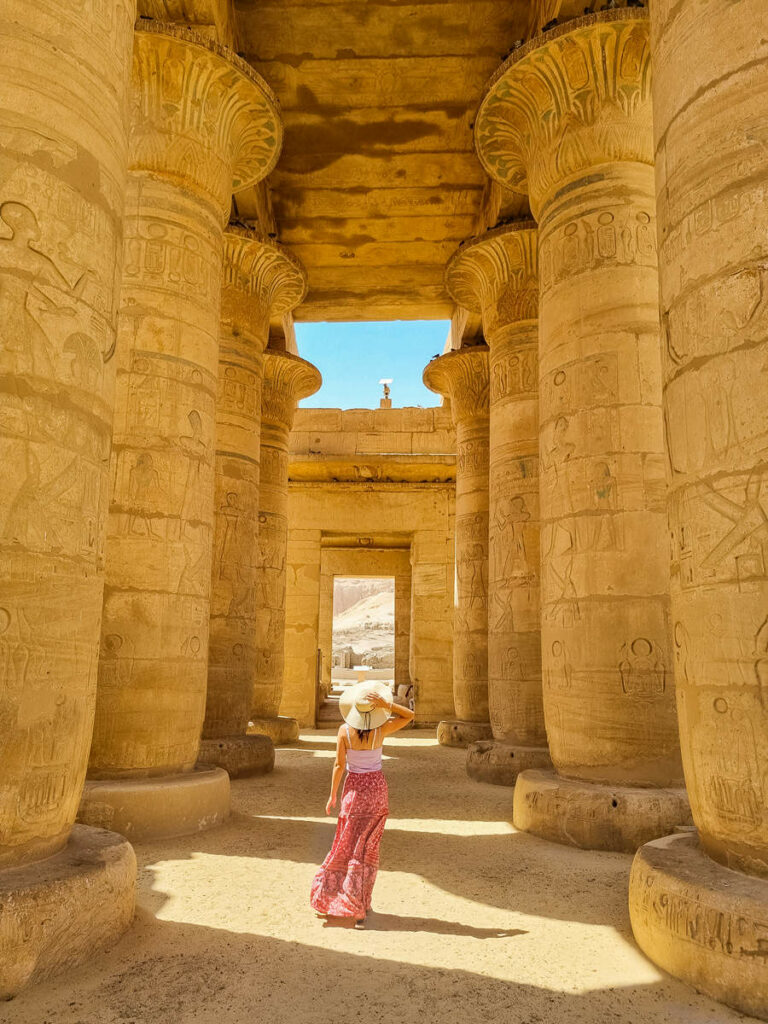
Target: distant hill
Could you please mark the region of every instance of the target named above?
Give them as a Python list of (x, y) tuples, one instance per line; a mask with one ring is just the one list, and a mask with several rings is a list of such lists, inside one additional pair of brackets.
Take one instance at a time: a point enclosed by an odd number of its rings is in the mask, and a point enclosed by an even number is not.
[(390, 578), (380, 579), (368, 578), (354, 579), (344, 578), (335, 580), (334, 594), (333, 643), (334, 651), (347, 647), (354, 648), (356, 663), (371, 664), (381, 668), (394, 666), (394, 580)]

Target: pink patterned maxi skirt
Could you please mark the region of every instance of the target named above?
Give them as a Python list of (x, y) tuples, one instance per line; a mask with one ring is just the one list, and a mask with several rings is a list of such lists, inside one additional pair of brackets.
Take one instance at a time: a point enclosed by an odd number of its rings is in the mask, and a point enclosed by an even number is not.
[(383, 773), (379, 771), (363, 774), (348, 774), (343, 790), (337, 827), (332, 848), (312, 882), (310, 903), (317, 912), (335, 917), (351, 917), (362, 919), (371, 906), (372, 892), (379, 865), (379, 848), (388, 813), (388, 787)]

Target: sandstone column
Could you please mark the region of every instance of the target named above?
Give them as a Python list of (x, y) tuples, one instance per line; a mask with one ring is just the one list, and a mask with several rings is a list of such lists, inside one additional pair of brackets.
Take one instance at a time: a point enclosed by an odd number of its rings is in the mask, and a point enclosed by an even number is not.
[(583, 847), (630, 851), (688, 819), (678, 745), (670, 646), (665, 474), (663, 451), (648, 22), (642, 12), (621, 9), (583, 18), (521, 48), (498, 72), (476, 120), (477, 148), (489, 172), (505, 186), (527, 191), (539, 229), (540, 317), (540, 432), (542, 583), (542, 674), (547, 735), (557, 774), (532, 771), (519, 776), (515, 794), (515, 824), (546, 838)]
[(665, 412), (671, 485), (672, 609), (675, 668), (685, 777), (698, 835), (675, 835), (649, 844), (637, 854), (630, 884), (630, 908), (634, 934), (644, 951), (666, 970), (745, 1013), (768, 1019), (768, 776), (768, 388), (768, 205), (768, 155), (765, 132), (768, 121), (768, 16), (761, 0), (738, 3), (658, 0), (653, 6), (654, 88)]
[(450, 401), (457, 434), (454, 633), (453, 644), (453, 690), (456, 719), (439, 722), (438, 739), (442, 745), (465, 747), (470, 743), (491, 737), (488, 701), (488, 514), (489, 392), (488, 347), (483, 344), (447, 353), (432, 360), (425, 369), (423, 377), (426, 386)]
[(542, 703), (539, 574), (538, 284), (536, 226), (528, 222), (501, 227), (464, 244), (449, 263), (445, 277), (450, 293), (460, 305), (482, 315), (484, 336), (490, 348), (489, 557), (488, 588), (488, 682), (490, 719), (494, 740), (482, 740), (468, 748), (467, 771), (474, 779), (513, 786), (521, 770), (550, 767)]
[(279, 717), (279, 709), (282, 695), (285, 655), (286, 562), (288, 531), (287, 513), (288, 497), (288, 442), (297, 401), (318, 391), (322, 381), (320, 373), (312, 364), (289, 352), (267, 350), (265, 357), (261, 429), (261, 474), (259, 516), (259, 557), (256, 598), (259, 623), (256, 659), (256, 680), (252, 697), (252, 731), (268, 734), (276, 744), (289, 742), (298, 736), (298, 723), (293, 719)]
[(107, 568), (94, 738), (80, 818), (91, 823), (110, 824), (129, 835), (145, 837), (186, 833), (220, 822), (228, 810), (228, 776), (219, 769), (195, 770), (205, 708), (214, 506), (214, 450), (219, 341), (223, 232), (229, 213), (231, 192), (265, 176), (276, 161), (282, 136), (275, 101), (265, 83), (237, 56), (187, 30), (140, 21), (134, 40), (133, 104), (124, 270), (117, 348), (117, 381)]
[(0, 463), (4, 469), (0, 505), (0, 1000), (9, 998), (31, 979), (39, 980), (90, 957), (119, 936), (133, 918), (135, 857), (123, 837), (73, 825), (84, 780), (91, 738), (104, 572), (104, 541), (114, 390), (114, 348), (127, 163), (127, 98), (135, 2), (65, 4), (62, 0), (5, 0), (0, 7)]
[(232, 776), (270, 771), (275, 761), (272, 741), (264, 735), (247, 735), (256, 676), (258, 615), (257, 594), (260, 438), (264, 350), (268, 342), (270, 317), (290, 311), (302, 300), (306, 290), (306, 276), (301, 265), (282, 248), (246, 230), (230, 227), (224, 239), (221, 326), (216, 414), (215, 525), (206, 713), (200, 755), (201, 761), (222, 766)]

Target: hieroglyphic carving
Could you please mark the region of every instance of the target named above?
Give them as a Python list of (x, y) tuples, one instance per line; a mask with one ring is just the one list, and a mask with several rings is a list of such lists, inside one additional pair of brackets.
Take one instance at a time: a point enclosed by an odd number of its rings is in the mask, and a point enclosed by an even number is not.
[[(108, 481), (107, 469), (113, 410), (115, 316), (127, 154), (126, 100), (134, 14), (132, 3), (86, 0), (73, 6), (45, 0), (31, 7), (20, 0), (7, 0), (0, 14), (0, 321), (0, 456), (5, 482), (0, 499), (0, 867), (14, 866), (53, 855), (67, 841), (80, 798), (91, 736), (103, 577)], [(63, 89), (61, 68), (68, 68)]]
[[(306, 274), (296, 260), (278, 246), (246, 230), (231, 227), (225, 234), (222, 286), (222, 325), (217, 412), (216, 494), (216, 531), (212, 580), (207, 705), (203, 736), (211, 738), (245, 734), (253, 708), (253, 696), (256, 678), (281, 678), (278, 650), (279, 610), (284, 607), (287, 519), (259, 509), (264, 357), (271, 315), (294, 308), (306, 291)], [(265, 445), (263, 456), (266, 489), (287, 487), (287, 454)], [(279, 693), (272, 692), (269, 705), (279, 704)]]
[[(231, 528), (243, 494), (234, 486), (215, 491), (216, 398), (231, 393), (232, 376), (219, 380), (219, 317), (222, 282), (223, 223), (229, 211), (232, 190), (267, 173), (277, 156), (281, 135), (276, 105), (267, 86), (231, 52), (190, 32), (142, 20), (136, 33), (133, 69), (134, 97), (126, 226), (126, 267), (119, 331), (111, 526), (103, 632), (127, 638), (112, 660), (135, 659), (130, 685), (115, 686), (115, 671), (101, 672), (90, 770), (95, 777), (190, 770), (196, 758), (205, 708), (212, 567), (215, 547), (219, 579), (228, 586), (228, 605), (247, 605), (252, 596), (234, 564), (245, 526), (229, 530), (214, 548), (214, 512)], [(238, 661), (234, 638), (223, 657), (228, 673)], [(246, 402), (249, 391), (233, 389)]]
[(475, 121), (476, 151), (490, 175), (505, 187), (529, 193), (533, 212), (538, 217), (543, 200), (557, 183), (599, 165), (624, 160), (653, 165), (651, 116), (649, 22), (632, 9), (616, 9), (569, 22), (560, 29), (535, 38), (515, 52), (495, 75)]

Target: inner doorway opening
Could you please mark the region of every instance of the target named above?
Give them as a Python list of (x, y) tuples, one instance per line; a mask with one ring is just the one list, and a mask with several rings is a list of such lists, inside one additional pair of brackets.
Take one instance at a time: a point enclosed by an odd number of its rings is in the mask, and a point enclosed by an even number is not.
[(340, 689), (366, 679), (375, 679), (394, 687), (395, 666), (395, 577), (336, 577), (334, 579), (333, 600), (333, 630), (331, 680), (333, 689)]

